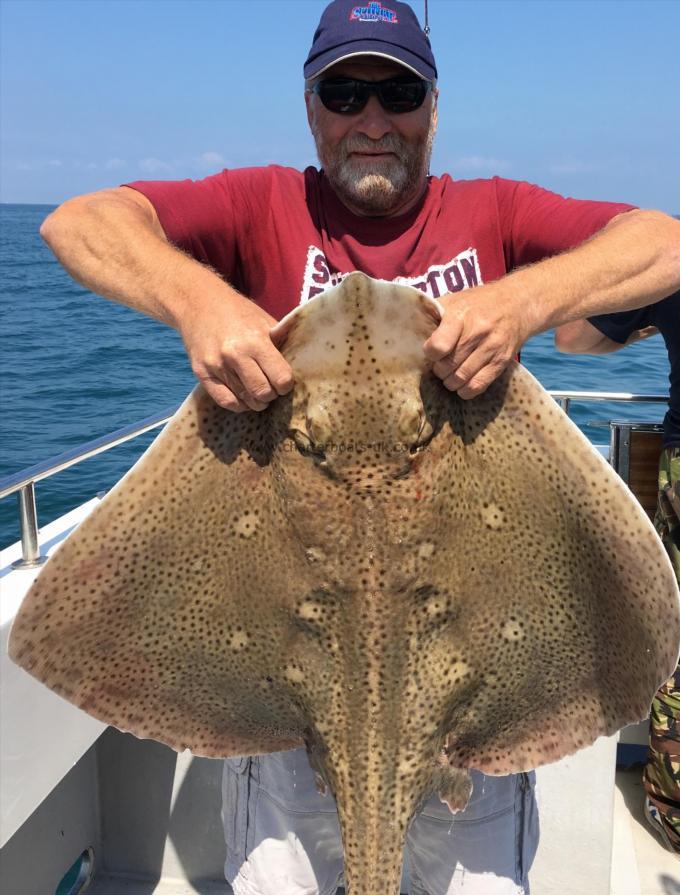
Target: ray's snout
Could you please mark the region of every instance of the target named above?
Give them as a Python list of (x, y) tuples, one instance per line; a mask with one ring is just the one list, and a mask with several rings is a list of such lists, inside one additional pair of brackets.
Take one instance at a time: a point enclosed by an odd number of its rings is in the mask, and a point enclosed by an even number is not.
[(394, 286), (376, 291), (362, 274), (353, 274), (343, 282), (343, 292), (330, 303), (323, 294), (315, 300), (314, 313), (301, 310), (283, 350), (295, 373), (297, 383), (289, 429), (296, 446), (314, 458), (328, 475), (347, 476), (357, 484), (362, 478), (360, 470), (370, 463), (378, 467), (375, 479), (403, 476), (409, 472), (411, 456), (431, 438), (435, 427), (432, 411), (423, 401), (423, 382), (432, 379), (422, 346), (436, 324), (425, 298), (415, 292), (406, 299)]

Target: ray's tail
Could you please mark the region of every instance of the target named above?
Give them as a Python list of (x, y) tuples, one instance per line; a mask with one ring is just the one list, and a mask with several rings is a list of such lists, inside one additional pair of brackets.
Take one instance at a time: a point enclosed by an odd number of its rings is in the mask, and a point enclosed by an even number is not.
[(342, 831), (345, 860), (345, 881), (348, 895), (399, 895), (405, 837), (411, 812), (402, 810), (395, 814), (394, 800), (383, 798), (379, 789), (371, 791), (365, 787), (365, 781), (356, 780), (347, 797), (338, 797), (338, 811)]

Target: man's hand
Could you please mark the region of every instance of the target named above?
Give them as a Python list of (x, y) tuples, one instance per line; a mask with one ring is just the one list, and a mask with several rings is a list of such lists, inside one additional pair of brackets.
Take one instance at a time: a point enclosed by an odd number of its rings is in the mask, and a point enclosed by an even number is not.
[(481, 395), (505, 368), (531, 333), (525, 314), (519, 312), (516, 302), (506, 295), (500, 295), (494, 283), (458, 293), (445, 295), (439, 300), (445, 310), (440, 324), (424, 345), (425, 356), (433, 362), (433, 370), (447, 388), (458, 393), (461, 398), (468, 399)]
[(276, 321), (267, 313), (246, 298), (235, 293), (228, 297), (221, 295), (212, 301), (205, 301), (182, 319), (179, 328), (195, 374), (213, 400), (226, 409), (236, 412), (264, 410), (273, 399), (290, 391), (293, 385), (292, 369), (271, 341), (270, 332)]
[(597, 233), (575, 248), (518, 269), (489, 284), (441, 298), (445, 316), (424, 347), (427, 358), (434, 362), (433, 371), (442, 378), (446, 386), (466, 399), (481, 394), (500, 373), (526, 340), (535, 334), (596, 315), (640, 308), (662, 299), (680, 290), (680, 222), (658, 211), (632, 210), (615, 216)]

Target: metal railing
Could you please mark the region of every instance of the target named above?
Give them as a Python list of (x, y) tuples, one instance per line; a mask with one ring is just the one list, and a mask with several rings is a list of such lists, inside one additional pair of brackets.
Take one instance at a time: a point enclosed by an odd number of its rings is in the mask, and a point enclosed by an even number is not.
[(554, 398), (563, 410), (569, 415), (571, 401), (584, 402), (594, 401), (613, 402), (656, 403), (668, 403), (668, 395), (643, 395), (634, 393), (618, 392), (578, 391), (556, 391), (550, 390), (549, 394)]
[[(0, 479), (0, 499), (17, 492), (22, 546), (22, 558), (13, 563), (13, 568), (33, 568), (46, 561), (46, 557), (40, 554), (38, 540), (38, 528), (35, 489), (36, 483), (85, 460), (116, 447), (166, 423), (178, 408), (172, 407), (124, 427), (13, 474)], [(568, 415), (572, 401), (581, 402), (599, 401), (649, 403), (667, 403), (668, 395), (644, 395), (621, 392), (573, 391), (549, 391), (551, 395)]]
[(46, 561), (46, 557), (40, 555), (38, 541), (38, 530), (35, 488), (36, 483), (85, 460), (116, 447), (166, 423), (178, 408), (172, 407), (76, 447), (18, 472), (0, 479), (0, 499), (17, 492), (22, 546), (22, 558), (13, 563), (13, 568), (33, 568)]

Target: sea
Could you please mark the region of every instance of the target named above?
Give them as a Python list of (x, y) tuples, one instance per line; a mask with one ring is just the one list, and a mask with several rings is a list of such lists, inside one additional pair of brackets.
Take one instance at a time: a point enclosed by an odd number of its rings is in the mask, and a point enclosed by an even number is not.
[[(134, 311), (92, 294), (72, 279), (41, 240), (38, 229), (53, 206), (1, 204), (0, 209), (0, 478), (180, 403), (193, 387), (194, 379), (178, 333)], [(607, 391), (668, 394), (668, 358), (659, 335), (612, 355), (596, 357), (559, 355), (554, 348), (552, 333), (543, 333), (530, 340), (522, 350), (522, 361), (547, 389)], [(43, 525), (112, 486), (157, 436), (156, 430), (36, 484), (39, 525)], [(657, 422), (663, 418), (664, 405), (599, 403), (573, 404), (572, 416), (594, 443), (608, 443), (608, 419), (624, 418)], [(0, 548), (20, 538), (16, 495), (0, 499)]]

